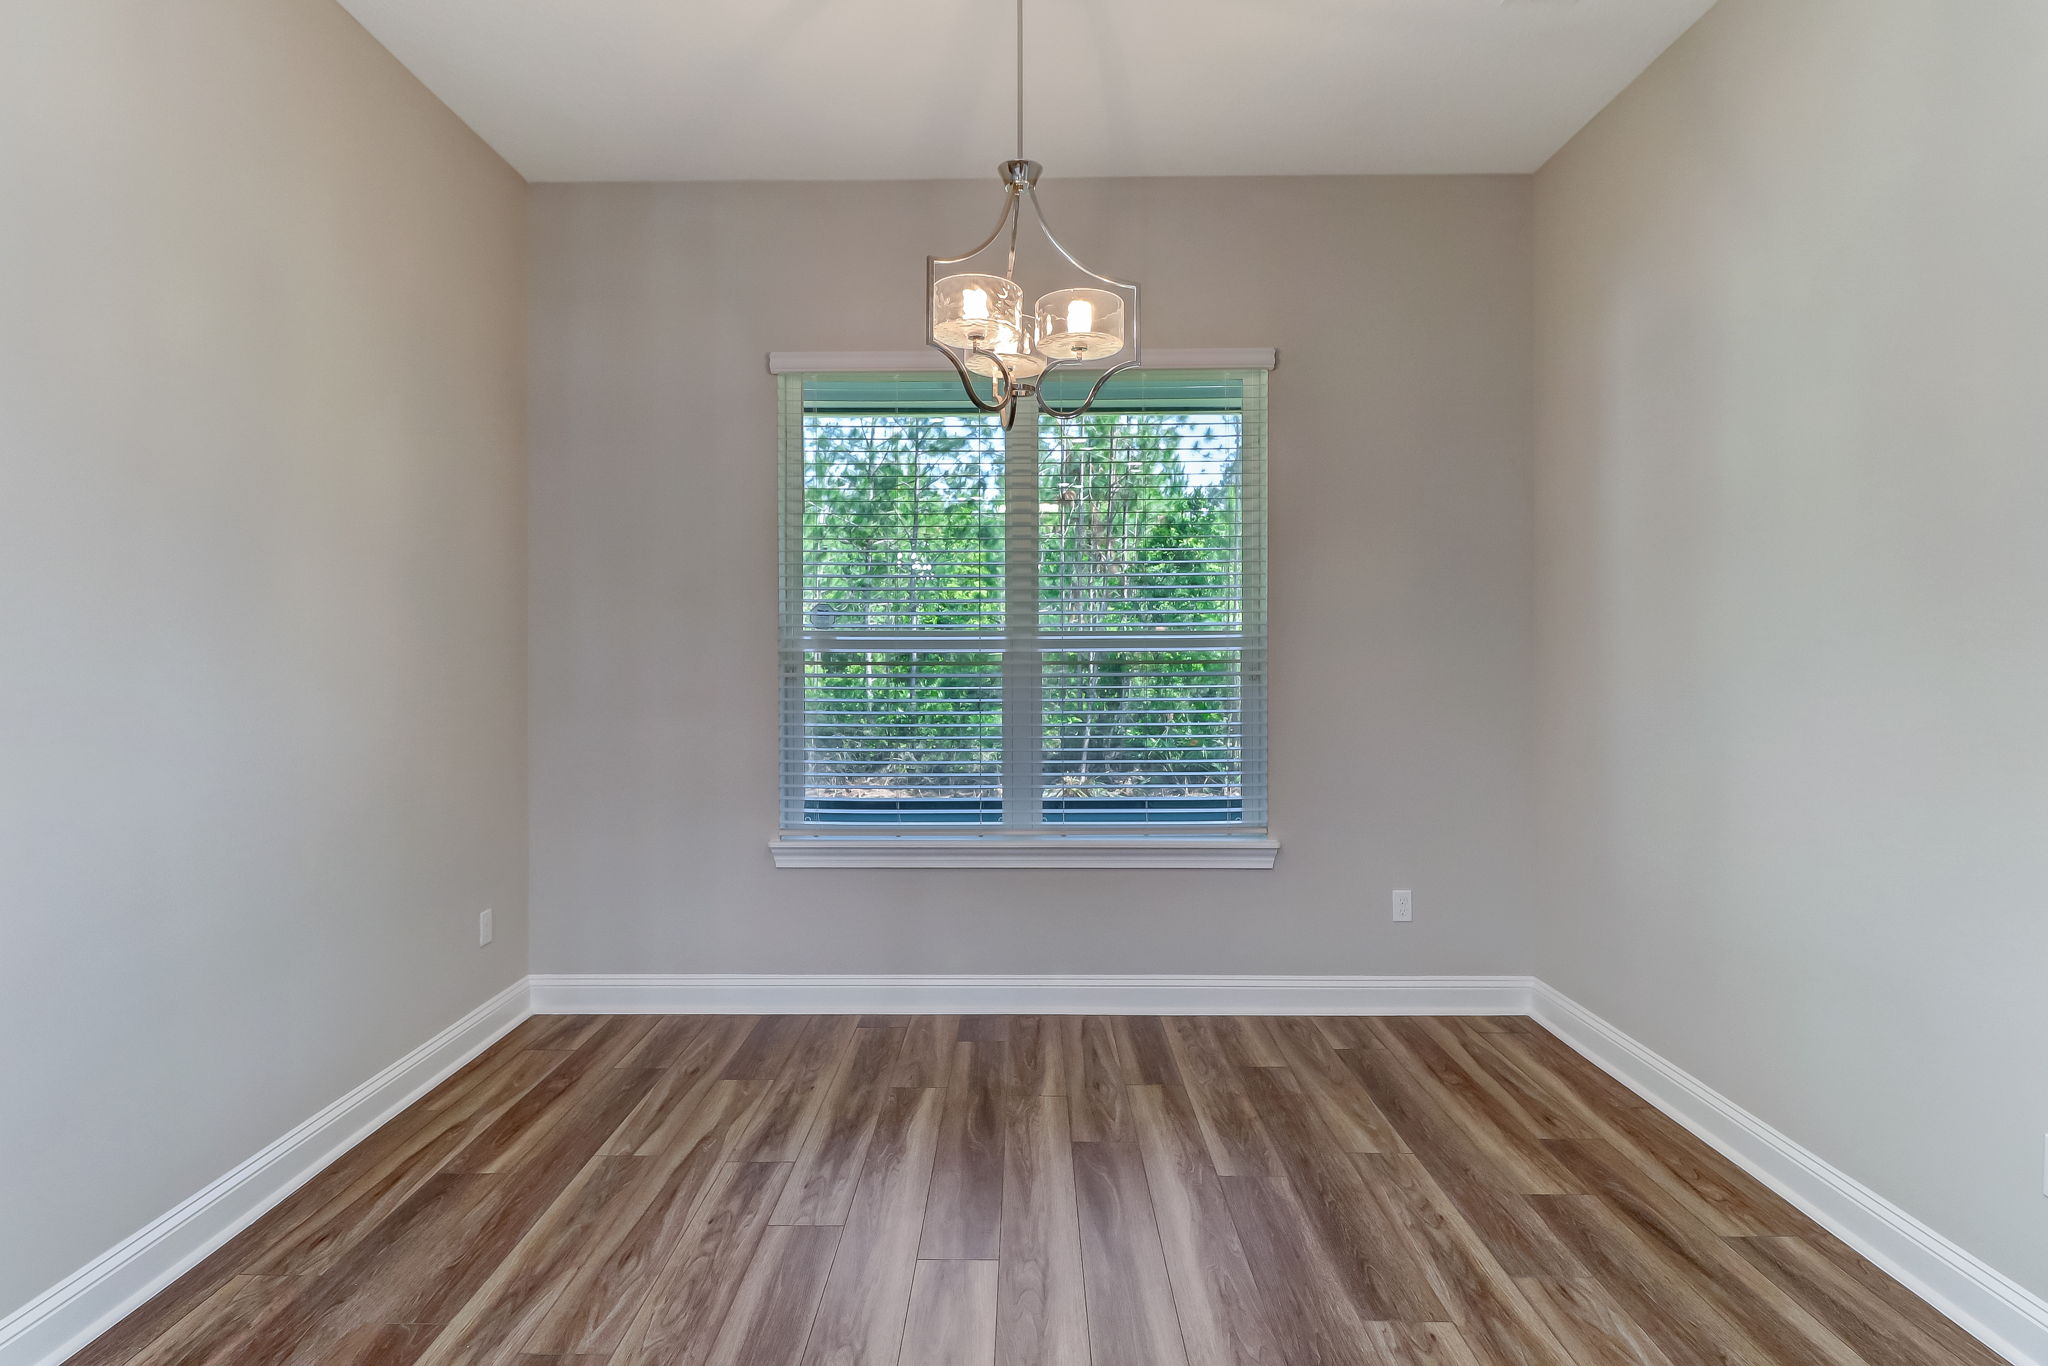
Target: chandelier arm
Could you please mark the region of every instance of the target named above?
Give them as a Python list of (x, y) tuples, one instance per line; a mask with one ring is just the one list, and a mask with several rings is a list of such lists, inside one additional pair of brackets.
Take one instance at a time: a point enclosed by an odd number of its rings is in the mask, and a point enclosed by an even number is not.
[[(980, 411), (990, 413), (999, 413), (1015, 406), (1016, 395), (1002, 386), (991, 383), (995, 401), (983, 400), (974, 386), (971, 374), (965, 367), (953, 350), (935, 341), (931, 341), (927, 344), (946, 357), (957, 373), (971, 403)], [(1005, 368), (1005, 378), (1009, 374)]]
[(992, 396), (1015, 396), (1017, 389), (1015, 374), (1003, 356), (992, 349), (976, 345), (970, 348), (970, 354), (982, 356), (990, 361), (1000, 373), (1000, 385), (997, 376), (991, 376), (992, 386)]
[[(1012, 429), (1016, 419), (1019, 400), (1025, 391), (1021, 388), (1010, 365), (999, 352), (977, 345), (971, 349), (973, 354), (984, 356), (991, 361), (1001, 374), (1000, 384), (992, 375), (992, 396), (999, 399), (998, 406), (983, 411), (1000, 411), (1001, 425), (1006, 432)], [(978, 406), (982, 407), (969, 382), (970, 397), (975, 398)], [(961, 377), (967, 378), (964, 369)]]
[(1032, 211), (1041, 230), (1048, 241), (1065, 261), (1079, 271), (1100, 282), (1135, 292), (1138, 288), (1136, 283), (1105, 275), (1090, 268), (1073, 255), (1060, 241), (1049, 224), (1035, 191), (1035, 186), (1027, 186), (1024, 192), (1028, 198)]
[(932, 266), (961, 264), (969, 261), (988, 249), (1003, 233), (1005, 228), (1010, 225), (1011, 215), (1017, 204), (1017, 192), (1015, 187), (1008, 187), (1003, 208), (993, 228), (983, 240), (967, 253), (954, 257), (927, 256), (928, 278)]
[[(1134, 359), (1119, 364), (1101, 372), (1080, 402), (1072, 408), (1062, 409), (1046, 400), (1042, 384), (1037, 393), (1037, 401), (1041, 410), (1057, 419), (1068, 420), (1083, 415), (1091, 409), (1103, 387), (1109, 379), (1121, 372), (1138, 366), (1138, 361)], [(1048, 364), (1046, 373), (1050, 373), (1060, 362)]]

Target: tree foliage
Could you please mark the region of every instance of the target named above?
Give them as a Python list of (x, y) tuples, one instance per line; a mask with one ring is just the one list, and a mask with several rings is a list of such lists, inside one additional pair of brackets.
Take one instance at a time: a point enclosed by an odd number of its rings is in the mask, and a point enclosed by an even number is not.
[[(1058, 809), (1081, 799), (1233, 798), (1240, 770), (1240, 651), (1186, 638), (1239, 629), (1241, 596), (1241, 441), (1237, 415), (1098, 413), (1040, 429), (1038, 503), (1014, 511), (1036, 521), (1039, 538), (1037, 616), (1043, 641), (1041, 737), (1045, 794)], [(926, 649), (835, 649), (806, 655), (807, 792), (817, 798), (980, 802), (989, 814), (999, 809), (1003, 723), (1001, 654), (950, 637), (1001, 633), (1006, 612), (1004, 435), (993, 420), (971, 415), (812, 415), (805, 417), (803, 613), (812, 632), (939, 633)]]

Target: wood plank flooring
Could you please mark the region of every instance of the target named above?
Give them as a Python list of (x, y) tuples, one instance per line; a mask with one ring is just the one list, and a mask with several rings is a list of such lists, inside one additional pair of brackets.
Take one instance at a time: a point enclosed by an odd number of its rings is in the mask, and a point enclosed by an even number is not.
[(1998, 1366), (1990, 1352), (1527, 1019), (1307, 1019), (1103, 1017), (554, 1017), (527, 1021), (81, 1353), (71, 1366), (1779, 1366)]

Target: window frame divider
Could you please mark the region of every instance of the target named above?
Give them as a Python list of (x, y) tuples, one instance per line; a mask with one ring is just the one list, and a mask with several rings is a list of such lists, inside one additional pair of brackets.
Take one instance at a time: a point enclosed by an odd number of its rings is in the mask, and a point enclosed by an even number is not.
[(1014, 424), (1005, 434), (1005, 605), (1001, 652), (1003, 753), (1002, 758), (1002, 828), (1009, 833), (1036, 831), (1041, 823), (1043, 796), (1043, 656), (1039, 641), (1040, 514), (1039, 415), (1034, 405), (1019, 405)]

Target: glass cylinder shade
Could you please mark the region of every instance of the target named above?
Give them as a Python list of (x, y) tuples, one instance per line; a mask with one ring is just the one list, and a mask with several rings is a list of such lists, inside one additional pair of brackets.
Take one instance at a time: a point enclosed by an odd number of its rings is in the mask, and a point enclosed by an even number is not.
[(982, 274), (960, 274), (942, 278), (933, 285), (932, 310), (932, 337), (940, 344), (962, 350), (982, 349), (992, 350), (1002, 343), (1016, 348), (1023, 337), (1021, 287), (1005, 277)]
[(1040, 375), (1046, 368), (1045, 360), (1025, 348), (1020, 340), (1000, 341), (984, 350), (995, 352), (994, 356), (979, 353), (971, 354), (965, 359), (965, 366), (975, 374), (995, 379), (1005, 367), (1011, 380), (1031, 380)]
[(1101, 359), (1118, 353), (1124, 346), (1124, 301), (1121, 295), (1101, 289), (1075, 288), (1051, 292), (1038, 299), (1035, 311), (1037, 349), (1049, 361)]

